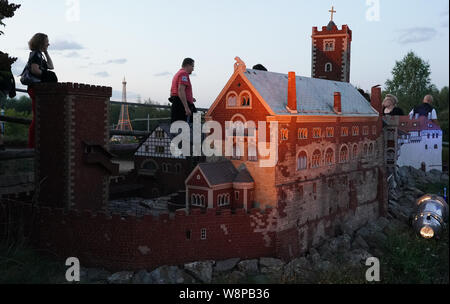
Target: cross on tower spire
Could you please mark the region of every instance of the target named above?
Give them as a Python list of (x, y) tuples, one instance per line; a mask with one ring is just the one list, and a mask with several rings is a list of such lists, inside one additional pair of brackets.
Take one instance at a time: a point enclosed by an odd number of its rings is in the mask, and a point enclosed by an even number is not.
[(334, 13), (336, 13), (335, 9), (334, 11), (334, 6), (332, 6), (331, 10), (328, 11), (331, 13), (331, 21), (333, 21), (333, 17)]

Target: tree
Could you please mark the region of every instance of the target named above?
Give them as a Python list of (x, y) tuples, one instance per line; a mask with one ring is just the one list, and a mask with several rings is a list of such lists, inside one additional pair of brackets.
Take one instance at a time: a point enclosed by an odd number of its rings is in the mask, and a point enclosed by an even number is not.
[(422, 102), (424, 96), (433, 92), (433, 87), (430, 77), (431, 72), (429, 63), (416, 56), (411, 50), (401, 61), (397, 61), (392, 71), (393, 78), (386, 81), (386, 92), (397, 96), (399, 103), (399, 107), (403, 109), (408, 114), (412, 108)]
[[(13, 3), (10, 4), (8, 0), (0, 0), (0, 26), (5, 26), (4, 22), (3, 24), (3, 19), (8, 18), (10, 18), (14, 16), (14, 12), (22, 5), (18, 5)], [(4, 34), (0, 29), (0, 35)]]

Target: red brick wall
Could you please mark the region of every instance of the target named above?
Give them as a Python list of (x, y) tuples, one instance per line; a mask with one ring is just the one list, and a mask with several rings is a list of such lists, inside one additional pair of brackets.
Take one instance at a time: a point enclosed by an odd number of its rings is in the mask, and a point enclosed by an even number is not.
[(42, 205), (65, 208), (92, 209), (101, 209), (108, 199), (108, 173), (100, 165), (89, 165), (83, 161), (84, 146), (82, 140), (107, 148), (108, 136), (108, 107), (112, 89), (110, 88), (68, 83), (58, 83), (56, 84), (38, 84), (35, 89), (37, 99), (36, 130), (36, 181), (41, 183), (38, 189), (38, 198)]
[[(151, 269), (164, 265), (174, 265), (201, 260), (218, 260), (236, 257), (248, 259), (275, 255), (275, 232), (263, 230), (268, 226), (268, 215), (253, 209), (250, 214), (241, 209), (232, 214), (230, 210), (222, 210), (220, 214), (216, 209), (210, 209), (203, 215), (200, 210), (194, 210), (188, 215), (179, 211), (172, 220), (167, 214), (157, 218), (150, 216), (139, 218), (130, 217), (125, 220), (115, 215), (111, 217), (101, 213), (84, 212), (80, 214), (73, 210), (64, 215), (63, 209), (35, 208), (34, 221), (31, 216), (31, 206), (6, 203), (0, 203), (0, 210), (10, 210), (26, 224), (25, 233), (33, 232), (32, 239), (37, 248), (50, 250), (62, 259), (69, 257), (78, 257), (83, 267), (104, 267), (111, 270), (128, 270)], [(206, 241), (200, 238), (202, 228), (206, 228)], [(0, 233), (4, 233), (5, 225), (0, 225)], [(191, 238), (187, 240), (187, 231), (190, 231)], [(4, 214), (0, 214), (1, 220)]]

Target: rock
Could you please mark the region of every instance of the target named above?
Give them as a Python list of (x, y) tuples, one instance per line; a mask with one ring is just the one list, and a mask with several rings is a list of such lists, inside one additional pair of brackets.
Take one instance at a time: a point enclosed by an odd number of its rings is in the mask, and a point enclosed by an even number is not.
[(284, 276), (288, 278), (290, 278), (294, 277), (302, 272), (306, 271), (311, 270), (311, 265), (309, 261), (304, 257), (302, 257), (293, 260), (286, 265), (285, 264), (284, 271)]
[(230, 259), (222, 261), (216, 262), (216, 264), (214, 267), (214, 272), (225, 272), (230, 271), (239, 263), (240, 259), (238, 258), (232, 258), (234, 259)]
[(111, 276), (111, 273), (103, 269), (91, 268), (87, 270), (87, 278), (90, 282), (107, 281), (109, 276)]
[(259, 273), (258, 262), (259, 261), (255, 259), (253, 260), (245, 260), (238, 263), (238, 270), (248, 275), (255, 275)]
[(369, 245), (367, 243), (361, 236), (362, 235), (357, 235), (359, 236), (356, 236), (352, 244), (352, 248), (355, 249), (362, 249), (367, 250), (369, 249)]
[(133, 276), (132, 283), (135, 284), (153, 284), (154, 282), (150, 273), (145, 270), (141, 270)]
[(406, 229), (408, 229), (408, 225), (401, 221), (397, 219), (392, 219), (394, 220), (390, 221), (389, 225), (387, 226), (383, 229), (383, 233), (384, 233), (387, 235), (394, 233), (397, 233)]
[(246, 277), (245, 273), (236, 270), (230, 273), (225, 273), (223, 274), (219, 277), (218, 278), (220, 281), (220, 283), (231, 284), (239, 284), (240, 281)]
[(212, 278), (212, 274), (214, 262), (212, 261), (203, 261), (201, 262), (195, 262), (187, 264), (184, 265), (184, 269), (191, 275), (195, 278), (204, 283), (211, 283)]
[(124, 271), (122, 272), (118, 272), (113, 274), (107, 278), (108, 283), (111, 284), (127, 284), (131, 283), (131, 279), (132, 279), (134, 272)]
[(270, 274), (277, 273), (281, 273), (284, 265), (284, 262), (281, 260), (273, 258), (260, 258), (259, 264), (260, 262), (261, 273), (265, 274), (272, 273)]
[(415, 187), (409, 186), (408, 186), (403, 190), (406, 191), (411, 192), (413, 197), (417, 197), (417, 198), (424, 195), (425, 193), (421, 190)]
[(355, 228), (347, 222), (344, 222), (339, 225), (340, 231), (344, 234), (346, 234), (350, 236), (351, 237), (353, 237), (354, 231), (355, 233)]
[(373, 248), (377, 248), (381, 247), (386, 240), (387, 238), (385, 234), (381, 232), (377, 231), (372, 234), (368, 235), (365, 239), (369, 246)]
[(331, 262), (326, 260), (323, 260), (319, 262), (316, 266), (317, 270), (322, 271), (328, 271), (330, 270), (332, 266)]
[(309, 255), (308, 256), (312, 263), (315, 264), (319, 263), (321, 259), (321, 257), (319, 253), (315, 248), (311, 248), (309, 251)]
[(385, 227), (389, 225), (389, 220), (384, 217), (381, 217), (376, 220), (376, 226), (378, 227), (379, 231), (383, 231)]
[(363, 249), (355, 249), (350, 252), (346, 253), (344, 257), (345, 257), (346, 261), (352, 266), (359, 266), (364, 265), (368, 258), (373, 257), (373, 255), (365, 250)]
[(154, 284), (190, 284), (195, 283), (195, 279), (191, 276), (176, 266), (163, 266), (158, 268), (151, 272), (151, 278)]

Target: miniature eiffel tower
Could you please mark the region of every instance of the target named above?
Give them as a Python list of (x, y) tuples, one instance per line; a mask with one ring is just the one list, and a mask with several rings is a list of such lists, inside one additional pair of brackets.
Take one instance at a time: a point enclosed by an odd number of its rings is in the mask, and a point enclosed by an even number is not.
[[(115, 129), (117, 130), (124, 131), (133, 131), (133, 128), (130, 120), (128, 108), (128, 105), (124, 104), (122, 104), (118, 123)], [(129, 136), (114, 136), (112, 140), (112, 141), (119, 142), (123, 144), (135, 140), (135, 137)], [(122, 83), (123, 84), (122, 97), (122, 102), (125, 103), (127, 102), (126, 89), (126, 85), (127, 83), (124, 76), (124, 79)]]

